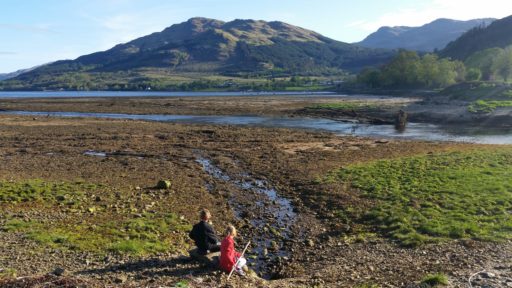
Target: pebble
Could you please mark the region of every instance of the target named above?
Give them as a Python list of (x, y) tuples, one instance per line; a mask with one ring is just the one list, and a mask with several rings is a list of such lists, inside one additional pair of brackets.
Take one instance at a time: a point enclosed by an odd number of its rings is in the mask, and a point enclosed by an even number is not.
[(53, 272), (51, 273), (57, 276), (61, 276), (65, 274), (66, 271), (64, 271), (66, 270), (60, 267), (56, 267), (58, 268), (55, 268)]
[(481, 276), (484, 278), (494, 278), (497, 276), (493, 273), (489, 272), (485, 272), (481, 273)]
[(122, 274), (118, 276), (114, 279), (114, 282), (118, 284), (125, 283), (127, 280), (127, 276)]

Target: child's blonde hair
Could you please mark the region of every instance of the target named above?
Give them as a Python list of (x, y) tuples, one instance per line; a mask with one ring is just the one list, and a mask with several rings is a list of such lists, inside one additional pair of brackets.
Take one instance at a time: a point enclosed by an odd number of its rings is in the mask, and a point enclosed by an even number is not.
[(232, 225), (228, 225), (225, 231), (225, 236), (235, 235), (234, 234), (236, 233), (236, 228)]

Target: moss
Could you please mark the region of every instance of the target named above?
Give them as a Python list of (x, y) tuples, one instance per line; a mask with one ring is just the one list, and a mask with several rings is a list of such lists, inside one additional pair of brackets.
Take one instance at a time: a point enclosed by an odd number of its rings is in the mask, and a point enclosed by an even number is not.
[(14, 203), (27, 202), (43, 202), (47, 203), (62, 202), (60, 203), (78, 201), (84, 196), (84, 190), (93, 190), (98, 188), (97, 185), (78, 182), (74, 183), (66, 182), (47, 182), (37, 179), (20, 182), (16, 182), (0, 181), (0, 202)]
[(109, 221), (92, 224), (81, 224), (73, 225), (55, 222), (47, 223), (9, 219), (3, 226), (3, 231), (25, 233), (27, 238), (46, 246), (71, 250), (90, 251), (100, 253), (111, 251), (140, 255), (177, 250), (181, 246), (186, 247), (185, 243), (172, 238), (173, 232), (184, 232), (191, 229), (190, 225), (183, 223), (175, 214), (153, 215), (148, 214), (136, 219), (126, 219), (122, 221)]
[(10, 279), (18, 277), (17, 276), (16, 270), (11, 268), (1, 269), (0, 267), (0, 280), (5, 280)]
[(448, 278), (445, 274), (439, 273), (435, 273), (437, 274), (430, 274), (424, 277), (421, 281), (422, 284), (428, 285), (431, 287), (443, 286), (448, 284)]

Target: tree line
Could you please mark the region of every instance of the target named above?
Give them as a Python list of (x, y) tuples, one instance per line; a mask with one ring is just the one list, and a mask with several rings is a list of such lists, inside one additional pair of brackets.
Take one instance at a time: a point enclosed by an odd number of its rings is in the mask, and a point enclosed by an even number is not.
[(509, 46), (503, 49), (501, 48), (490, 48), (475, 53), (466, 59), (465, 64), (468, 69), (468, 80), (500, 81), (508, 82), (512, 76), (512, 46)]
[(362, 71), (357, 78), (357, 82), (361, 83), (371, 88), (442, 88), (465, 80), (466, 74), (466, 66), (460, 61), (455, 61), (448, 59), (441, 59), (435, 54), (427, 54), (420, 56), (417, 52), (401, 50), (389, 63), (379, 68), (369, 68)]

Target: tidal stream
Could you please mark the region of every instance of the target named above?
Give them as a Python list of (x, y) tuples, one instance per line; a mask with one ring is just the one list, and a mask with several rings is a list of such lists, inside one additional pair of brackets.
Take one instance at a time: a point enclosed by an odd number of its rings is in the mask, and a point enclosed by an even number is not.
[[(224, 171), (218, 167), (209, 159), (202, 157), (198, 157), (196, 161), (200, 164), (205, 172), (217, 181), (221, 181), (234, 187), (233, 192), (229, 197), (229, 205), (234, 212), (238, 221), (247, 223), (250, 228), (241, 229), (246, 233), (250, 233), (249, 237), (244, 237), (246, 240), (251, 239), (251, 246), (247, 254), (248, 262), (252, 269), (259, 273), (261, 277), (269, 279), (272, 278), (276, 265), (279, 265), (288, 258), (288, 252), (285, 246), (285, 241), (289, 240), (292, 232), (290, 228), (294, 224), (295, 218), (295, 213), (291, 201), (279, 195), (277, 191), (267, 182), (263, 180), (254, 179), (247, 174), (243, 173), (236, 175), (229, 175)], [(211, 192), (216, 189), (215, 184), (207, 183), (207, 187)], [(239, 250), (246, 243), (239, 243)]]
[(382, 125), (344, 122), (321, 118), (254, 116), (218, 116), (182, 115), (136, 114), (94, 113), (68, 112), (47, 112), (25, 111), (1, 111), (0, 114), (7, 115), (19, 115), (43, 117), (62, 117), (119, 119), (196, 124), (229, 125), (236, 125), (279, 128), (290, 128), (332, 132), (338, 135), (347, 135), (386, 138), (392, 138), (433, 141), (450, 141), (489, 144), (512, 144), (512, 129), (505, 129), (494, 130), (487, 128), (451, 126), (442, 126), (425, 123), (408, 123), (405, 131), (397, 131), (393, 125)]

